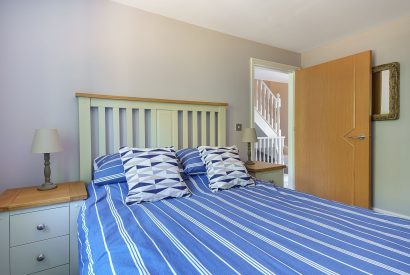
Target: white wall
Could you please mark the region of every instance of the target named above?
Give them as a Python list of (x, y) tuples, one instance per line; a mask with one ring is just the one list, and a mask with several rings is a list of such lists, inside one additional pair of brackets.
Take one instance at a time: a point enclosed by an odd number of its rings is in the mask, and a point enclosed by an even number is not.
[(0, 150), (0, 192), (7, 188), (41, 184), (43, 180), (43, 156), (32, 154), (30, 150), (34, 128), (57, 127), (63, 140), (64, 152), (52, 154), (52, 179), (56, 182), (79, 179), (79, 168), (77, 105), (74, 93), (78, 91), (147, 97), (228, 102), (228, 142), (240, 145), (243, 152), (245, 148), (240, 142), (240, 133), (234, 132), (234, 124), (238, 122), (249, 126), (249, 58), (253, 57), (296, 66), (300, 66), (300, 54), (244, 40), (141, 11), (105, 0), (33, 0), (29, 1), (13, 0), (1, 0), (0, 5), (0, 127), (1, 131)]
[(364, 32), (356, 34), (302, 54), (302, 66), (306, 67), (341, 57), (357, 53), (369, 49), (373, 51), (373, 66), (398, 61), (401, 67), (400, 96), (400, 119), (395, 121), (389, 121), (373, 122), (373, 173), (374, 207), (410, 216), (410, 181), (409, 177), (410, 159), (410, 27), (410, 16), (405, 16), (395, 21), (387, 23)]

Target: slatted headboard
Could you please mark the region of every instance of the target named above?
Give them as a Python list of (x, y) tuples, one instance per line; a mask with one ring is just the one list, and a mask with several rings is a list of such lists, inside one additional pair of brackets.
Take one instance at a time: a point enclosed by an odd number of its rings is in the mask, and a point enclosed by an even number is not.
[(178, 148), (194, 147), (199, 145), (224, 146), (226, 142), (226, 115), (227, 103), (192, 101), (129, 97), (104, 95), (84, 93), (75, 93), (78, 100), (80, 148), (80, 179), (87, 183), (91, 180), (92, 170), (92, 160), (97, 156), (115, 152), (122, 146), (139, 147), (149, 147), (172, 146)]

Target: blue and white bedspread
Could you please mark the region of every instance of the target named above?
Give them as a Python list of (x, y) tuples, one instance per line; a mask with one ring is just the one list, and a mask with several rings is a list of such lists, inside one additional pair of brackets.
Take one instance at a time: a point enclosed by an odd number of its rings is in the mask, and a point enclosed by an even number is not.
[(317, 197), (281, 188), (274, 189), (273, 185), (260, 182), (255, 186), (236, 188), (213, 193), (209, 190), (206, 175), (189, 177), (187, 184), (193, 194), (189, 197), (164, 200), (152, 203), (128, 206), (124, 204), (127, 188), (126, 183), (98, 186), (88, 184), (89, 197), (80, 212), (78, 222), (79, 232), (80, 274), (87, 274), (233, 274), (257, 274), (261, 273), (292, 274), (347, 274), (364, 273), (371, 274), (410, 274), (410, 221), (376, 213), (372, 211), (328, 201)]

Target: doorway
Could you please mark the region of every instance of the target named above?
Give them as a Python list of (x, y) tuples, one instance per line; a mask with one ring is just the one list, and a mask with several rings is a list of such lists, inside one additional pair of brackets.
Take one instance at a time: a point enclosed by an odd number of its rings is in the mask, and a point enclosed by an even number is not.
[(250, 105), (251, 103), (250, 125), (256, 129), (258, 141), (252, 149), (252, 159), (254, 160), (281, 164), (285, 164), (287, 167), (285, 171), (284, 187), (294, 189), (294, 136), (293, 132), (294, 118), (294, 73), (297, 67), (281, 64), (259, 59), (251, 58), (250, 63)]

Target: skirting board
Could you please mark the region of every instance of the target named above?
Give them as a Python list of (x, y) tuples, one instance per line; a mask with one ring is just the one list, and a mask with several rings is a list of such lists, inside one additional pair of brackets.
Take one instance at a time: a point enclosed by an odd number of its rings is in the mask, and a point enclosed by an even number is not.
[(386, 214), (394, 216), (401, 218), (409, 219), (410, 221), (410, 216), (405, 216), (407, 215), (400, 214), (393, 212), (377, 208), (373, 208), (373, 210), (379, 213)]

